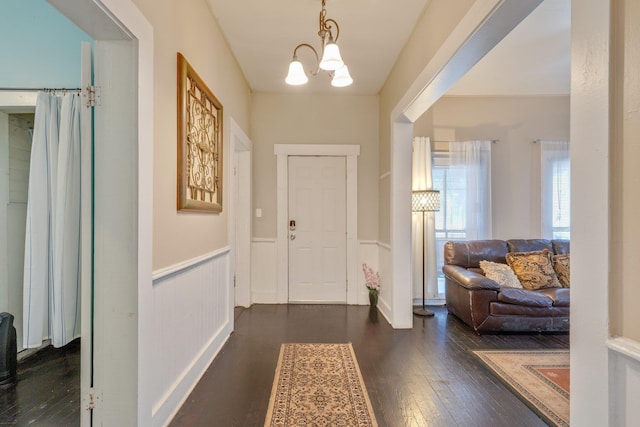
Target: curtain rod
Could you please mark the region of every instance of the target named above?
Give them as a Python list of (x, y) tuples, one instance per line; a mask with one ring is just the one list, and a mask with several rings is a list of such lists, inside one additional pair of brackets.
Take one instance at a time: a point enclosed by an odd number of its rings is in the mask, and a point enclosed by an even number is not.
[(8, 91), (31, 92), (35, 92), (39, 91), (50, 92), (63, 92), (68, 91), (66, 92), (79, 91), (83, 90), (80, 88), (4, 88), (0, 87), (0, 91)]
[[(430, 142), (439, 143), (444, 143), (459, 142), (463, 142), (461, 141), (453, 141), (437, 140), (433, 140)], [(499, 139), (491, 139), (493, 140), (488, 140), (491, 141), (492, 143), (496, 143), (500, 141)]]

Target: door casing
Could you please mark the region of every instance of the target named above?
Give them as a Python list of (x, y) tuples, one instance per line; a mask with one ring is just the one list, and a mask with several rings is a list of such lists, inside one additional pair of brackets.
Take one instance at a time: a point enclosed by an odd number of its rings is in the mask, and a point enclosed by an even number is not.
[(276, 295), (277, 303), (288, 303), (289, 266), (288, 245), (288, 156), (344, 156), (346, 160), (346, 188), (347, 262), (347, 304), (368, 304), (368, 300), (358, 291), (358, 242), (357, 238), (358, 220), (357, 202), (358, 198), (357, 177), (357, 159), (360, 153), (360, 145), (288, 144), (276, 144), (273, 149), (277, 159), (277, 235), (276, 241), (277, 247), (277, 290)]

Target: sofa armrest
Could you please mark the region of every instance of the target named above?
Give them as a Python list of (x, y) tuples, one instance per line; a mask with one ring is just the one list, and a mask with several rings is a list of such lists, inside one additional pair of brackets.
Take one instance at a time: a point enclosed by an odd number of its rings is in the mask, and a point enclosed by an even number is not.
[(470, 290), (477, 290), (482, 289), (499, 291), (500, 287), (496, 282), (484, 276), (483, 275), (456, 265), (443, 265), (443, 273), (450, 279), (454, 281), (458, 284)]

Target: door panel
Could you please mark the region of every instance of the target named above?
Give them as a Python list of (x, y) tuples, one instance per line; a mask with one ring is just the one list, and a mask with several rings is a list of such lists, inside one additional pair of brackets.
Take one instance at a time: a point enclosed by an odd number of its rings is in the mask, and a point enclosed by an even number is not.
[(289, 227), (289, 302), (326, 303), (346, 303), (346, 162), (344, 157), (299, 157), (293, 156), (288, 159), (289, 183), (289, 221), (295, 221), (295, 227)]

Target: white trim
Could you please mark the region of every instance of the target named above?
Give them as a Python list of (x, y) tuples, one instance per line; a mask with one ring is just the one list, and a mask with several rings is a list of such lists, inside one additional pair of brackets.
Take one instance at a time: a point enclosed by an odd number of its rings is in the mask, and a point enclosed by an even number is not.
[(252, 237), (252, 242), (257, 243), (276, 243), (277, 241), (277, 239), (273, 238), (264, 238), (254, 237), (253, 239)]
[(382, 180), (390, 177), (392, 172), (388, 171), (386, 172), (381, 175), (380, 174), (379, 180)]
[(171, 275), (182, 272), (197, 265), (201, 264), (207, 261), (226, 254), (230, 252), (230, 246), (227, 246), (220, 249), (176, 264), (156, 270), (152, 274), (152, 281), (155, 282)]
[[(209, 366), (213, 361), (229, 338), (233, 328), (228, 321), (218, 329), (205, 346), (194, 358), (192, 362), (186, 367), (181, 375), (163, 395), (159, 401), (152, 408), (151, 413), (155, 424), (159, 424), (168, 425), (175, 416), (198, 383)], [(158, 422), (155, 421), (157, 419), (161, 420)]]
[(358, 156), (360, 153), (360, 146), (358, 145), (317, 144), (274, 144), (274, 154), (278, 155), (295, 156)]
[(378, 242), (375, 240), (359, 240), (359, 244), (364, 245), (377, 245)]
[(231, 168), (227, 169), (230, 176), (229, 217), (229, 239), (231, 247), (231, 256), (229, 274), (229, 281), (235, 288), (231, 295), (230, 307), (238, 306), (251, 307), (251, 246), (252, 224), (252, 142), (235, 120), (231, 116), (230, 120)]
[(617, 338), (612, 338), (607, 341), (607, 347), (612, 351), (618, 354), (625, 356), (638, 362), (640, 362), (640, 342), (626, 338), (622, 337), (615, 337)]
[(391, 245), (389, 244), (378, 241), (377, 244), (380, 247), (388, 250), (391, 251)]
[(1, 107), (13, 110), (14, 109), (26, 108), (32, 111), (35, 109), (37, 98), (37, 92), (33, 91), (28, 92), (8, 91), (0, 91), (0, 105)]
[(274, 144), (274, 153), (277, 157), (277, 235), (276, 239), (277, 249), (277, 284), (276, 297), (278, 303), (288, 303), (288, 273), (289, 269), (288, 244), (288, 157), (296, 155), (321, 156), (346, 156), (347, 238), (347, 304), (358, 304), (358, 293), (357, 288), (359, 265), (358, 267), (357, 216), (358, 185), (357, 180), (357, 157), (360, 153), (360, 145), (302, 144)]

